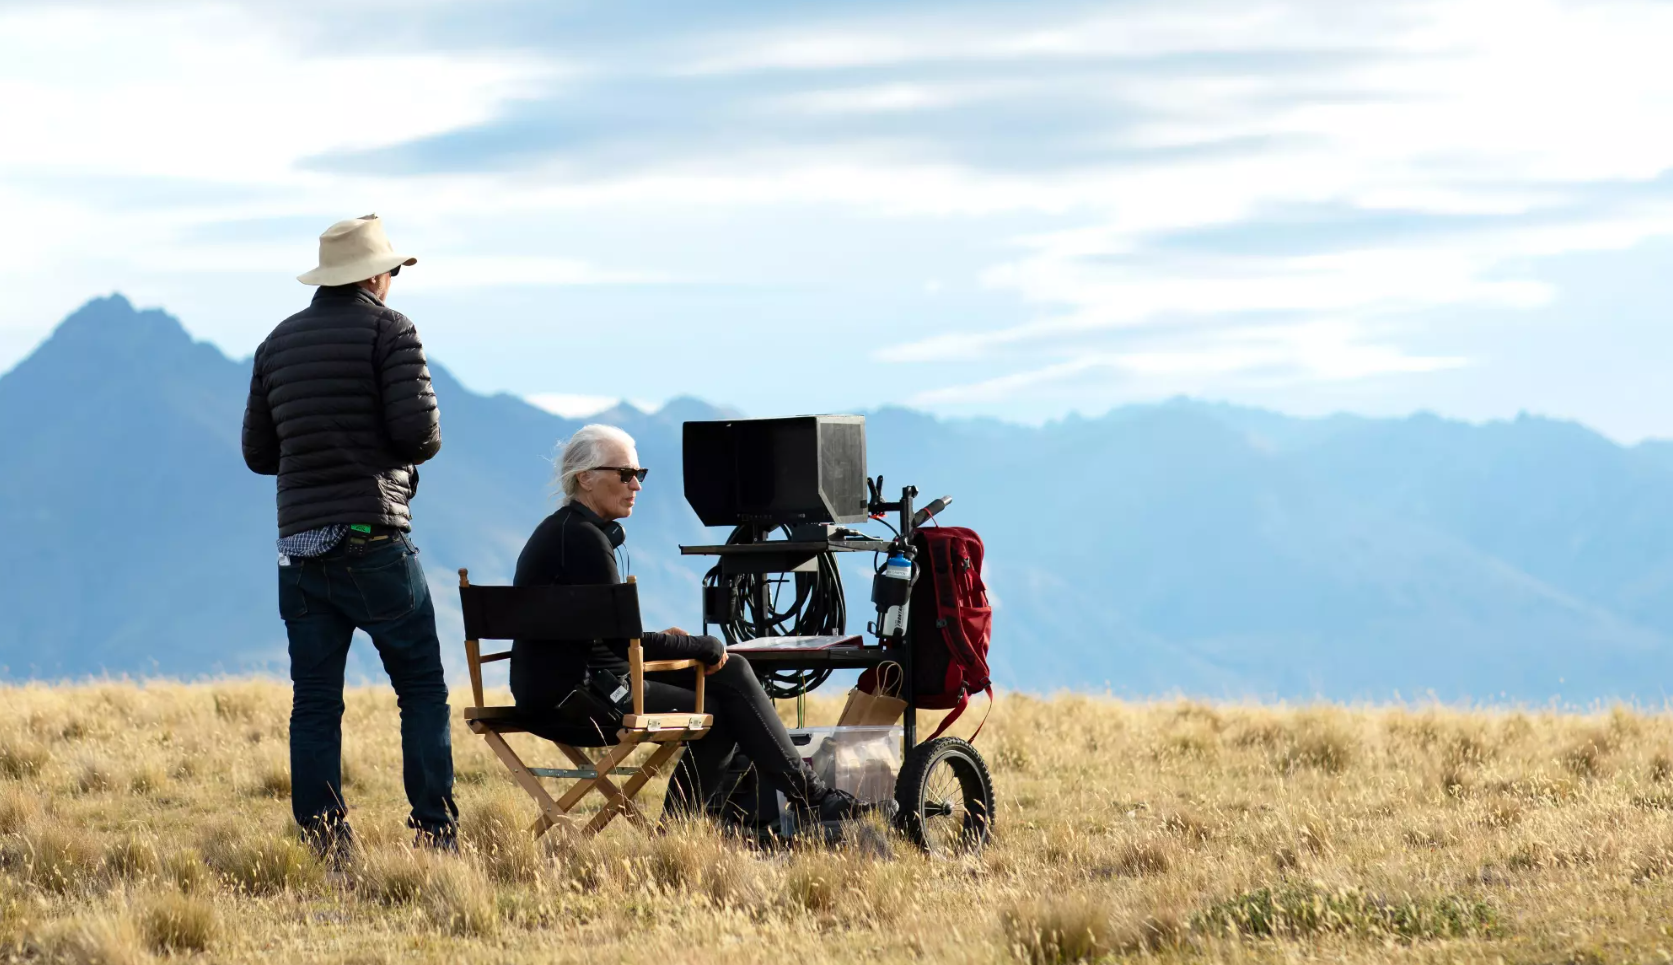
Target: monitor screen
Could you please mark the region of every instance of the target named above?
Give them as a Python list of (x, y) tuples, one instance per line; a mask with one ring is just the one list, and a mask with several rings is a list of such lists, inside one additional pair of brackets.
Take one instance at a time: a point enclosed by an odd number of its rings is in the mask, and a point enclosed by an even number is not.
[(828, 415), (785, 418), (688, 422), (683, 425), (683, 463), (686, 498), (706, 526), (752, 524), (767, 526), (801, 523), (858, 522), (866, 519), (866, 479), (864, 417)]

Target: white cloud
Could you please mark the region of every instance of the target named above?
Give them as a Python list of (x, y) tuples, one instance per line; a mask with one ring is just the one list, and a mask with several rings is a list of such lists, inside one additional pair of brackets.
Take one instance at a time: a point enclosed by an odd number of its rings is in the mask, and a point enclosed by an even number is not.
[(1464, 358), (1407, 354), (1394, 346), (1367, 341), (1354, 325), (1326, 319), (1297, 325), (1257, 327), (1207, 334), (1176, 350), (1084, 353), (1069, 360), (982, 381), (921, 391), (910, 400), (915, 404), (930, 406), (993, 403), (1030, 390), (1067, 390), (1088, 400), (1107, 403), (1120, 395), (1160, 397), (1275, 384), (1348, 381), (1386, 375), (1434, 372), (1468, 365)]
[[(955, 11), (906, 7), (858, 16), (832, 6), (801, 26), (663, 36), (648, 47), (577, 44), (574, 57), (520, 41), (514, 49), (304, 50), (265, 23), (280, 7), (109, 5), (95, 15), (43, 4), (0, 12), (0, 203), (17, 229), (0, 235), (0, 332), (42, 323), (67, 282), (96, 292), (137, 279), (298, 273), (311, 263), (314, 229), (205, 235), (205, 229), (383, 211), (398, 242), (421, 255), (412, 291), (508, 285), (780, 284), (793, 256), (798, 280), (860, 293), (900, 273), (915, 296), (990, 307), (979, 325), (948, 310), (917, 339), (878, 355), (903, 366), (980, 359), (1001, 375), (919, 394), (920, 404), (1005, 406), (1070, 391), (1231, 393), (1254, 380), (1339, 381), (1425, 373), (1463, 363), (1462, 352), (1408, 349), (1399, 320), (1457, 307), (1520, 310), (1549, 303), (1557, 291), (1529, 265), (1558, 254), (1623, 248), (1673, 233), (1673, 197), (1606, 206), (1586, 193), (1602, 182), (1639, 183), (1673, 169), (1673, 73), (1663, 67), (1673, 8), (1650, 0), (1421, 0), (1373, 5), (1281, 0), (1155, 1), (1099, 17), (1047, 3)], [(397, 177), (306, 168), (303, 160), (470, 129), (545, 97), (556, 147), (472, 167), (468, 154), (446, 172)], [(75, 189), (85, 179), (167, 179), (220, 190), (197, 199), (111, 206)], [(1314, 207), (1365, 218), (1365, 232), (1286, 247), (1284, 212)], [(831, 258), (830, 226), (882, 236), (920, 232), (922, 265), (902, 265), (899, 246)], [(782, 236), (747, 232), (779, 214), (800, 232), (796, 251), (762, 253)], [(695, 100), (671, 99), (691, 118), (638, 113), (660, 84)], [(1245, 244), (1218, 248), (1179, 235), (1218, 228), (1244, 230)], [(618, 234), (613, 250), (553, 226), (603, 224)], [(1378, 234), (1380, 216), (1432, 221), (1435, 230)], [(609, 79), (626, 79), (629, 109), (615, 121)], [(757, 138), (707, 136), (740, 116)], [(705, 227), (683, 243), (665, 234), (680, 218)], [(618, 139), (649, 145), (617, 162)], [(692, 318), (723, 332), (728, 319)], [(593, 135), (605, 161), (587, 160)]]
[(485, 120), (501, 102), (532, 92), (535, 83), (551, 75), (550, 68), (515, 56), (399, 55), (313, 56), (279, 45), (257, 22), (231, 9), (195, 6), (173, 10), (22, 9), (0, 14), (0, 103), (6, 103), (7, 138), (0, 142), (0, 170), (184, 178), (223, 183), (302, 182), (294, 167), (298, 160), (325, 152), (391, 144)]

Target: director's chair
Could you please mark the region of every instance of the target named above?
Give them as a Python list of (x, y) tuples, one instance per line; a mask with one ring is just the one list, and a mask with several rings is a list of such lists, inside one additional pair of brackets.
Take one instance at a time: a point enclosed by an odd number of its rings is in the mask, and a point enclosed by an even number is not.
[[(538, 838), (556, 824), (574, 829), (576, 821), (568, 815), (592, 790), (604, 795), (607, 803), (583, 826), (586, 834), (598, 833), (619, 813), (642, 827), (648, 821), (632, 799), (663, 768), (672, 767), (686, 742), (706, 735), (713, 717), (703, 712), (705, 668), (698, 660), (644, 661), (640, 638), (642, 631), (635, 579), (616, 585), (508, 587), (470, 585), (467, 569), (458, 570), (466, 639), (465, 647), (475, 704), (462, 712), (471, 730), (483, 737), (520, 786), (533, 798), (541, 813), (529, 830)], [(589, 646), (592, 640), (628, 638), (632, 714), (624, 715), (620, 729), (610, 736), (598, 723), (556, 724), (542, 716), (537, 735), (552, 741), (576, 767), (567, 769), (527, 767), (503, 737), (507, 733), (532, 732), (515, 706), (484, 706), (482, 664), (508, 659), (510, 650), (483, 655), (480, 641), (522, 639), (550, 641), (549, 646)], [(645, 714), (643, 673), (693, 669), (696, 675), (694, 712), (688, 713)], [(541, 778), (574, 779), (579, 781), (555, 800), (544, 787)], [(618, 766), (641, 744), (658, 745), (639, 767)], [(581, 752), (583, 748), (610, 747), (596, 763)], [(610, 779), (612, 775), (629, 777), (620, 787)]]

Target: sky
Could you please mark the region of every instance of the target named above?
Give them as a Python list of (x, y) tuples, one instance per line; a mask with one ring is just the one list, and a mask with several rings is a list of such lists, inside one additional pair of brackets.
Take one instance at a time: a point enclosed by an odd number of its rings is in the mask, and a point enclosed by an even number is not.
[(317, 234), (335, 220), (376, 211), (417, 264), (397, 278), (390, 302), (416, 320), (430, 356), (476, 391), (514, 393), (570, 415), (625, 397), (646, 407), (689, 394), (760, 416), (905, 404), (941, 414), (1034, 422), (1186, 394), (1303, 414), (1435, 412), (1476, 421), (1530, 412), (1580, 420), (1622, 441), (1673, 436), (1669, 271), (1673, 256), (1673, 5), (1659, 0), (1372, 2), (1241, 0), (782, 3), (477, 0), (223, 2), (0, 0), (0, 372), (18, 361), (79, 303), (114, 290), (176, 314), (192, 333), (241, 358), (310, 295), (293, 277), (314, 265)]

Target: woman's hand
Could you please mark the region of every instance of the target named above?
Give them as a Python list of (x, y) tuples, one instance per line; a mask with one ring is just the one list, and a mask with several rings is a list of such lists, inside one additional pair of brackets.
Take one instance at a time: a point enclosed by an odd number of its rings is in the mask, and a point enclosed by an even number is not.
[(729, 658), (729, 654), (723, 650), (719, 662), (704, 668), (704, 672), (705, 676), (712, 675), (722, 669), (726, 664)]
[(661, 632), (668, 634), (684, 636), (692, 636), (688, 632), (676, 626), (672, 626)]

